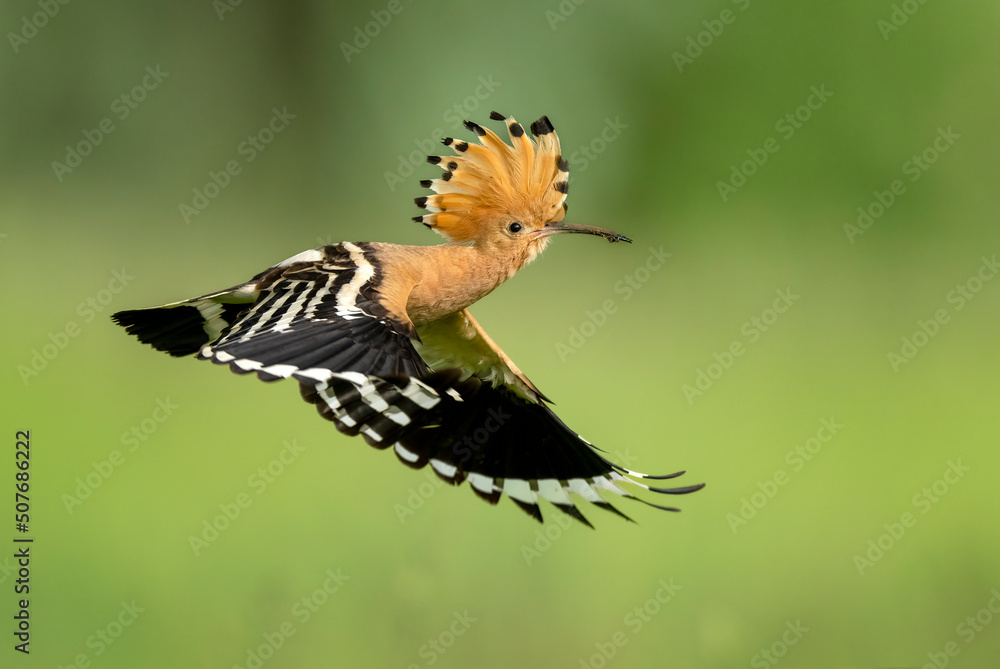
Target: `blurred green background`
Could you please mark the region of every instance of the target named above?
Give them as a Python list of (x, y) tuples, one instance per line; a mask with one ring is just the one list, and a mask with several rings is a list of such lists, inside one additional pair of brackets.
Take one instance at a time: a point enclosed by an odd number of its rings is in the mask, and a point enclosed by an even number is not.
[[(1000, 535), (997, 531), (997, 315), (1000, 302), (997, 167), (997, 9), (992, 2), (555, 2), (484, 6), (452, 2), (68, 3), (15, 0), (0, 8), (6, 44), (0, 51), (0, 266), (4, 282), (2, 495), (5, 518), (12, 516), (14, 432), (32, 434), (32, 641), (30, 658), (14, 652), (10, 635), (0, 653), (4, 667), (309, 667), (313, 666), (842, 667), (995, 666), (1000, 647)], [(290, 382), (266, 385), (190, 359), (173, 359), (138, 344), (107, 318), (115, 310), (159, 304), (230, 286), (303, 249), (347, 239), (434, 245), (441, 240), (410, 220), (419, 180), (438, 173), (421, 159), (438, 136), (468, 136), (458, 119), (485, 121), (491, 108), (529, 122), (546, 113), (560, 134), (573, 179), (569, 220), (610, 227), (637, 240), (631, 247), (568, 237), (472, 311), (493, 337), (551, 398), (564, 421), (633, 469), (659, 474), (686, 468), (684, 483), (708, 482), (705, 491), (678, 499), (680, 515), (620, 502), (638, 526), (585, 507), (597, 530), (565, 525), (549, 505), (539, 527), (506, 499), (492, 509), (465, 487), (447, 490), (319, 419)], [(0, 562), (0, 605), (9, 627), (14, 610), (12, 557)], [(190, 543), (227, 508), (241, 514), (198, 551)], [(655, 272), (643, 271), (652, 249), (672, 254)]]

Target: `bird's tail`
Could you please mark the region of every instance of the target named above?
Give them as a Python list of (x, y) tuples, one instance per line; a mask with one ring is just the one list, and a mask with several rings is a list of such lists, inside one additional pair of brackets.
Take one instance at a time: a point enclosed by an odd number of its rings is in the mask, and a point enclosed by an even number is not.
[(256, 299), (259, 293), (252, 283), (247, 283), (221, 291), (156, 307), (116, 312), (111, 316), (112, 320), (141, 341), (173, 356), (186, 356), (197, 352), (203, 346), (218, 338), (219, 334), (249, 308)]

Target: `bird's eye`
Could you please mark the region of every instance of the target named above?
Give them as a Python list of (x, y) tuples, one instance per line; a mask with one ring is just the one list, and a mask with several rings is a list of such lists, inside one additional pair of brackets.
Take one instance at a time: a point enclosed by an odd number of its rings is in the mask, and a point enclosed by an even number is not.
[(508, 230), (512, 233), (517, 233), (521, 231), (523, 226), (520, 222), (515, 221), (508, 225)]

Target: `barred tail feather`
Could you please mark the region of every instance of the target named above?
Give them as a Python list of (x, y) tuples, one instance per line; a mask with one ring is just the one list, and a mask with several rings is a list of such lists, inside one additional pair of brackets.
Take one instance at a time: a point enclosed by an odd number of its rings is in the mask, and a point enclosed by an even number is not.
[(226, 290), (182, 301), (151, 308), (121, 311), (112, 315), (112, 320), (126, 329), (128, 333), (137, 337), (142, 343), (149, 344), (155, 349), (177, 357), (186, 356), (198, 352), (201, 347), (217, 339), (221, 332), (249, 309), (257, 294), (250, 284), (243, 284)]

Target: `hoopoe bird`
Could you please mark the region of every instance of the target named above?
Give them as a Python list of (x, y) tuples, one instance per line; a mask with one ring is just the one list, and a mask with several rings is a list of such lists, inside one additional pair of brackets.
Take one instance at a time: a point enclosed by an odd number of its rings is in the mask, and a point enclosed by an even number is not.
[(253, 373), (266, 382), (293, 377), (299, 384), (302, 396), (346, 435), (361, 435), (373, 448), (391, 448), (403, 463), (416, 469), (429, 465), (442, 480), (457, 485), (467, 480), (475, 494), (495, 505), (503, 494), (540, 522), (539, 497), (591, 527), (571, 495), (630, 519), (601, 496), (601, 490), (669, 511), (679, 510), (644, 500), (620, 486), (628, 483), (658, 494), (673, 495), (698, 491), (704, 484), (661, 489), (642, 481), (676, 478), (685, 472), (653, 477), (614, 464), (559, 419), (548, 406), (549, 401), (475, 321), (467, 308), (499, 286), (542, 252), (554, 235), (571, 233), (595, 235), (613, 242), (632, 240), (603, 228), (564, 222), (569, 170), (553, 126), (545, 115), (530, 125), (533, 141), (515, 119), (493, 112), (490, 119), (504, 122), (511, 142), (469, 120), (464, 126), (478, 136), (479, 144), (448, 138), (441, 140), (456, 155), (427, 157), (445, 171), (440, 178), (420, 182), (434, 194), (414, 200), (427, 214), (413, 218), (448, 240), (438, 246), (409, 246), (371, 242), (333, 244), (296, 254), (232, 288), (153, 308), (117, 312), (111, 318), (142, 342), (176, 357), (193, 354), (242, 374)]

